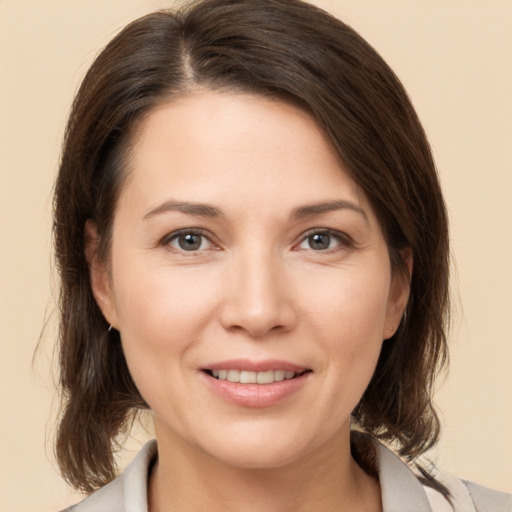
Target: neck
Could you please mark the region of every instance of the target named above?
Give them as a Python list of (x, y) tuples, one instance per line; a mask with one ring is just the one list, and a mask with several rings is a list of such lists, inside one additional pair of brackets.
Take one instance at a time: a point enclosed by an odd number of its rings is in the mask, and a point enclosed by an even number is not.
[(234, 467), (217, 460), (189, 445), (175, 442), (167, 437), (161, 438), (157, 435), (159, 452), (158, 459), (152, 471), (149, 488), (149, 512), (190, 512), (200, 510), (208, 510), (212, 512), (254, 512), (264, 510), (270, 512), (301, 512), (314, 510), (320, 512), (349, 510), (353, 512), (381, 512), (379, 482), (362, 471), (350, 455), (350, 437), (344, 432), (298, 461), (281, 467), (260, 469)]

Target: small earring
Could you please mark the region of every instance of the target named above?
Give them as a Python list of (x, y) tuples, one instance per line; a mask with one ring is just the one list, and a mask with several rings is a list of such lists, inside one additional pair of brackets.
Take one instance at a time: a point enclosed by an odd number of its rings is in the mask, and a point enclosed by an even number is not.
[(114, 328), (112, 324), (110, 324), (108, 330), (108, 332), (112, 332), (112, 331)]

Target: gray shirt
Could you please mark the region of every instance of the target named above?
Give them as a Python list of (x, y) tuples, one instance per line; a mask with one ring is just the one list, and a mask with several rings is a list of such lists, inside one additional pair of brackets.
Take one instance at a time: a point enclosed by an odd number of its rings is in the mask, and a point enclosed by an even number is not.
[[(377, 444), (379, 478), (382, 495), (383, 512), (512, 512), (512, 495), (489, 489), (476, 484), (441, 474), (436, 474), (436, 478), (450, 490), (453, 508), (443, 495), (437, 491), (422, 484), (412, 470), (390, 450), (382, 444)], [(147, 512), (147, 485), (151, 461), (156, 456), (157, 446), (154, 440), (145, 445), (133, 461), (120, 476), (78, 504), (62, 512)]]

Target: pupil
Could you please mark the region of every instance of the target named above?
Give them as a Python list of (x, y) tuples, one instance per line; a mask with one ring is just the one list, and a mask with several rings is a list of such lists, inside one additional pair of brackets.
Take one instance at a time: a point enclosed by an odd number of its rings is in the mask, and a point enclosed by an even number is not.
[(179, 237), (179, 240), (178, 240), (180, 248), (186, 251), (190, 251), (195, 250), (200, 248), (201, 242), (201, 235), (193, 234), (187, 234)]
[(329, 248), (330, 242), (330, 235), (323, 233), (318, 233), (311, 236), (309, 242), (310, 248), (317, 250), (324, 250)]

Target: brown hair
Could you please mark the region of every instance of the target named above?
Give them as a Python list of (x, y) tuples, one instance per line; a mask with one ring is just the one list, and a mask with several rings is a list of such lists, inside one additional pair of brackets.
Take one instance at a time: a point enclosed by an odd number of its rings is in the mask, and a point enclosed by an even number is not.
[(433, 380), (447, 357), (445, 329), (448, 311), (448, 240), (446, 212), (428, 142), (416, 114), (400, 82), (380, 56), (353, 29), (318, 8), (298, 0), (202, 0), (177, 11), (158, 12), (136, 20), (115, 37), (95, 60), (78, 92), (69, 118), (55, 193), (54, 231), (57, 262), (61, 279), (60, 310), (60, 381), (63, 392), (63, 408), (55, 450), (63, 475), (75, 487), (91, 492), (115, 477), (114, 453), (117, 439), (137, 409), (147, 407), (130, 376), (117, 332), (108, 332), (108, 325), (93, 297), (84, 252), (84, 225), (89, 218), (97, 222), (100, 257), (107, 258), (115, 204), (122, 185), (124, 164), (134, 132), (143, 117), (158, 104), (198, 87), (247, 92), (291, 102), (310, 112), (324, 130), (348, 174), (363, 188), (379, 219), (388, 244), (393, 269), (409, 279), (400, 251), (409, 246), (414, 258), (410, 297), (404, 319), (394, 337), (385, 342), (374, 376), (353, 414), (362, 429), (381, 440), (396, 442), (401, 455), (413, 459), (438, 442), (439, 424), (431, 399)]

